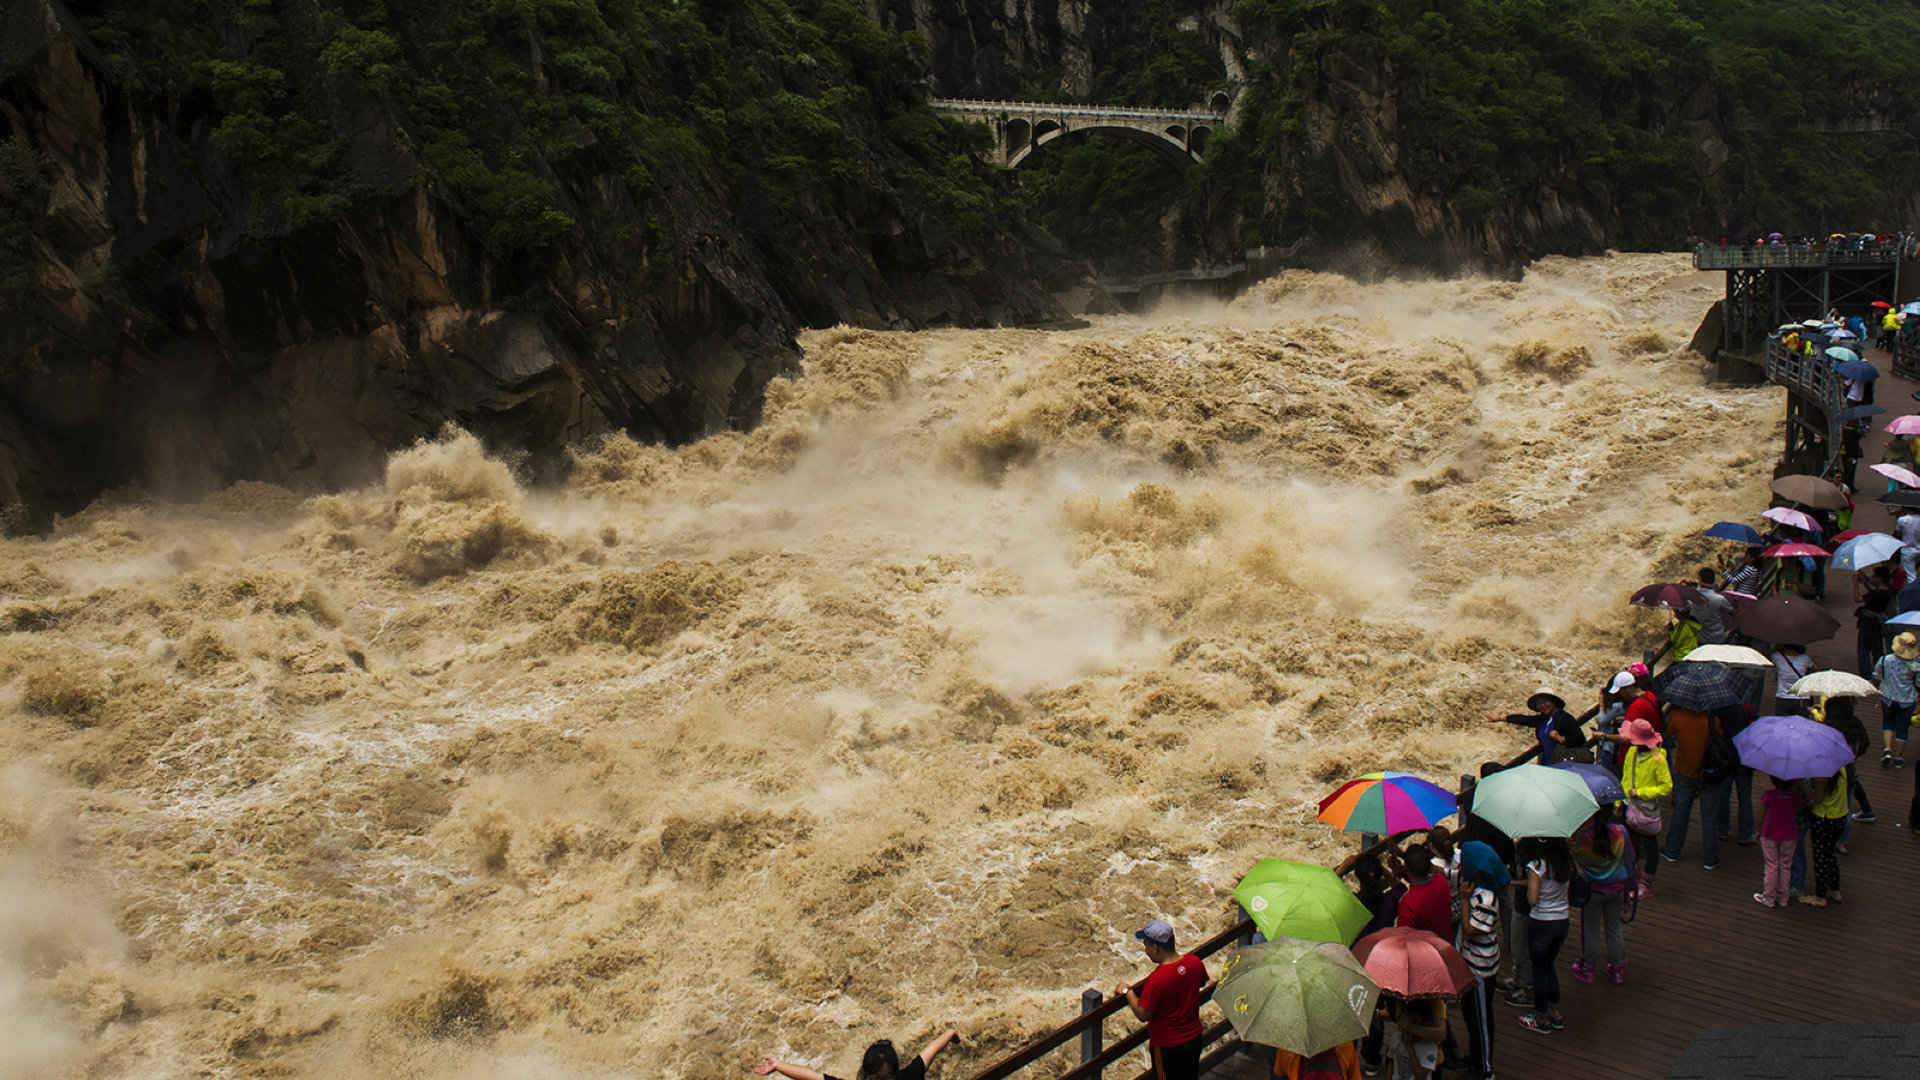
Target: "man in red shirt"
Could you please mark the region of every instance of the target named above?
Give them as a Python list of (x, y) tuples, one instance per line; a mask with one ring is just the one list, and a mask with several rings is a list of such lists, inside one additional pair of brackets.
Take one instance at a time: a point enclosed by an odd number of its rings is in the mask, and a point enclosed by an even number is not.
[(1173, 928), (1164, 920), (1154, 919), (1136, 934), (1147, 957), (1157, 965), (1144, 981), (1137, 994), (1126, 983), (1117, 988), (1136, 1017), (1146, 1022), (1149, 1044), (1157, 1080), (1198, 1080), (1203, 1027), (1197, 1011), (1209, 985), (1205, 968), (1199, 958), (1177, 952)]
[(1433, 851), (1426, 843), (1409, 844), (1403, 854), (1405, 875), (1409, 885), (1407, 893), (1401, 899), (1397, 910), (1396, 925), (1429, 931), (1451, 945), (1453, 940), (1452, 895), (1445, 877), (1435, 872)]

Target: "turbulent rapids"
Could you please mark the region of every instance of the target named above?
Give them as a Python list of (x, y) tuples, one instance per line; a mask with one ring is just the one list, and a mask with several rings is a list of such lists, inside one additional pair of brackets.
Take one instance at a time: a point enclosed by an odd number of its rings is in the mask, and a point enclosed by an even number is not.
[(1078, 990), (1138, 973), (1131, 928), (1159, 913), (1190, 938), (1224, 926), (1227, 890), (1260, 855), (1336, 860), (1351, 844), (1313, 821), (1313, 803), (1339, 779), (1384, 765), (1446, 780), (1525, 741), (1474, 717), (1515, 708), (1533, 686), (1593, 686), (1652, 639), (1658, 616), (1625, 607), (1627, 591), (1716, 552), (1694, 529), (1765, 500), (1778, 392), (1707, 387), (1684, 342), (1719, 285), (1675, 255), (1543, 261), (1522, 279), (1364, 285), (1291, 271), (1230, 304), (1100, 320), (1084, 331), (817, 332), (806, 340), (805, 376), (772, 385), (762, 427), (672, 451), (616, 438), (580, 449), (567, 487), (532, 491), (462, 432), (393, 455), (382, 487), (313, 497), (246, 483), (189, 505), (110, 497), (41, 538), (0, 545), (0, 693), (6, 713), (0, 852), (0, 1074), (732, 1077), (763, 1051), (842, 1070), (877, 1036), (914, 1044), (951, 1023), (970, 1038), (940, 1064), (949, 1076), (1072, 1014)]

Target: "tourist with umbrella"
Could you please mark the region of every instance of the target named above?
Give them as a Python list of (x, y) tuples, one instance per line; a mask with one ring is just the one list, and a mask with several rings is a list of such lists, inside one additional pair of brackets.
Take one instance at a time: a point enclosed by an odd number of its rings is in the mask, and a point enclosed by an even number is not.
[(1371, 915), (1347, 887), (1343, 879), (1330, 868), (1278, 858), (1262, 858), (1234, 889), (1233, 897), (1248, 914), (1258, 930), (1270, 940), (1284, 937), (1349, 945), (1368, 922)]
[(1444, 998), (1456, 997), (1475, 980), (1472, 971), (1447, 939), (1423, 930), (1396, 926), (1356, 941), (1353, 952), (1381, 991), (1386, 1022), (1386, 1046), (1396, 1061), (1395, 1075), (1408, 1073), (1423, 1080), (1434, 1075), (1439, 1067), (1441, 1044), (1449, 1035)]
[(1344, 945), (1282, 938), (1238, 948), (1226, 958), (1213, 998), (1243, 1042), (1276, 1047), (1283, 1053), (1275, 1069), (1282, 1075), (1311, 1075), (1303, 1065), (1319, 1066), (1323, 1054), (1343, 1071), (1358, 1058), (1352, 1045), (1368, 1033), (1379, 996), (1379, 988)]
[(1567, 842), (1564, 838), (1531, 836), (1521, 841), (1519, 854), (1526, 868), (1526, 897), (1529, 907), (1527, 943), (1533, 976), (1534, 1009), (1520, 1017), (1520, 1024), (1534, 1032), (1547, 1033), (1565, 1028), (1565, 1020), (1559, 1009), (1560, 993), (1556, 965), (1558, 955), (1567, 938), (1570, 918), (1570, 886), (1574, 871)]
[(1882, 708), (1883, 751), (1880, 762), (1882, 768), (1905, 767), (1904, 751), (1916, 705), (1920, 700), (1920, 641), (1912, 632), (1903, 632), (1895, 637), (1889, 652), (1876, 662), (1872, 674), (1878, 685)]
[(1883, 562), (1854, 575), (1853, 588), (1856, 605), (1856, 672), (1863, 676), (1870, 672), (1877, 658), (1882, 652), (1885, 620), (1892, 615), (1895, 596), (1890, 568)]
[[(1878, 689), (1872, 682), (1845, 672), (1829, 670), (1814, 673), (1795, 684), (1795, 690), (1809, 695), (1815, 702), (1808, 710), (1811, 717), (1839, 732), (1850, 747), (1856, 760), (1870, 749), (1872, 741), (1858, 717), (1855, 702), (1861, 697), (1878, 697)], [(1877, 821), (1870, 799), (1855, 770), (1848, 771), (1850, 799), (1859, 807), (1849, 817), (1842, 843), (1843, 850), (1850, 841), (1853, 823), (1871, 824)]]
[(1771, 643), (1790, 642), (1804, 645), (1829, 639), (1839, 630), (1839, 621), (1820, 605), (1804, 597), (1790, 594), (1774, 594), (1747, 605), (1735, 615), (1734, 628), (1748, 637)]
[[(1679, 862), (1696, 800), (1701, 803), (1703, 869), (1711, 870), (1719, 867), (1719, 837), (1725, 824), (1718, 819), (1727, 794), (1721, 787), (1729, 782), (1735, 761), (1721, 771), (1722, 762), (1706, 760), (1710, 749), (1717, 749), (1725, 735), (1720, 721), (1711, 711), (1742, 702), (1745, 694), (1741, 691), (1710, 693), (1711, 687), (1731, 685), (1731, 675), (1717, 665), (1685, 665), (1698, 670), (1671, 679), (1661, 695), (1668, 706), (1664, 731), (1674, 783), (1673, 815), (1662, 854), (1668, 862)], [(1710, 680), (1706, 671), (1717, 668), (1728, 683)]]

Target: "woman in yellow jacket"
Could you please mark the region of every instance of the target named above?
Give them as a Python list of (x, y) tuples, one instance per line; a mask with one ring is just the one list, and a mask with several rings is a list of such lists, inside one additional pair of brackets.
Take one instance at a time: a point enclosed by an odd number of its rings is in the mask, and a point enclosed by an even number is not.
[(1651, 883), (1659, 865), (1658, 838), (1662, 823), (1658, 800), (1673, 793), (1673, 783), (1666, 756), (1660, 749), (1662, 737), (1647, 720), (1637, 718), (1625, 722), (1619, 735), (1607, 737), (1628, 744), (1622, 761), (1621, 784), (1627, 795), (1627, 824), (1643, 862), (1638, 897), (1644, 900), (1652, 895)]

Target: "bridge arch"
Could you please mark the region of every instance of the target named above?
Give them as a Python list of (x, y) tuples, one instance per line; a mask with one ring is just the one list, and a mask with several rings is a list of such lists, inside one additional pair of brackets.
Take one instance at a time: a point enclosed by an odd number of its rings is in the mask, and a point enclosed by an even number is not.
[(1005, 162), (1007, 168), (1017, 168), (1043, 146), (1067, 135), (1095, 134), (1125, 138), (1162, 151), (1169, 161), (1185, 165), (1197, 163), (1209, 130), (1201, 125), (1190, 128), (1179, 125), (1171, 125), (1164, 129), (1142, 130), (1139, 126), (1119, 123), (1081, 122), (1068, 128), (1048, 119), (1033, 123), (1030, 138), (1023, 143), (1016, 143), (1009, 139)]

